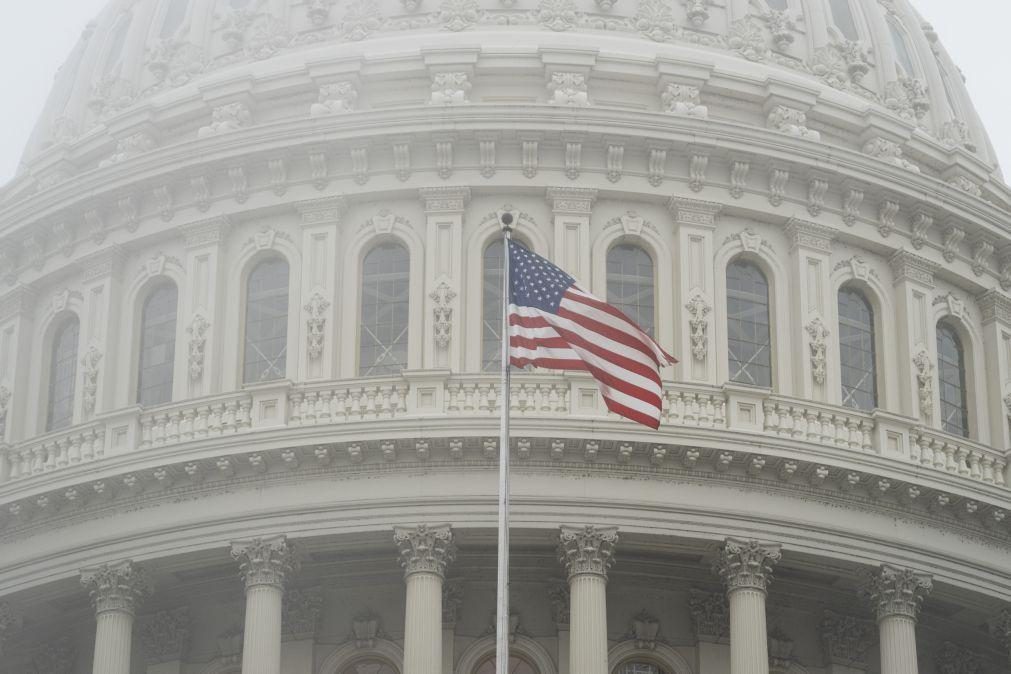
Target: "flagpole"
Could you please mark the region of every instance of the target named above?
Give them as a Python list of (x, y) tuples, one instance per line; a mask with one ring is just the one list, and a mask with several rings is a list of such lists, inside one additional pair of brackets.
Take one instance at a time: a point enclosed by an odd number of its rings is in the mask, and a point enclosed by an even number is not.
[(509, 246), (513, 215), (508, 211), (500, 214), (499, 218), (503, 234), (503, 284), (501, 378), (501, 393), (499, 397), (501, 419), (499, 449), (498, 516), (497, 602), (496, 617), (496, 674), (508, 674), (509, 658), (509, 501), (510, 483), (509, 479), (510, 435), (509, 431), (510, 405), (509, 331), (508, 326), (510, 287)]

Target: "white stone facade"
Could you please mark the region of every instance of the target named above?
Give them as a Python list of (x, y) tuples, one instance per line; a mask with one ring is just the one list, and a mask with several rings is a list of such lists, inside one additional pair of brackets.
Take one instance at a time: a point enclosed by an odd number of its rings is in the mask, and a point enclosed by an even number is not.
[[(609, 294), (608, 256), (616, 246), (637, 246), (649, 255), (655, 336), (681, 363), (665, 371), (663, 424), (656, 433), (607, 415), (592, 378), (578, 373), (518, 372), (513, 376), (513, 650), (530, 674), (939, 674), (1007, 671), (1011, 658), (1011, 296), (1011, 198), (957, 71), (935, 36), (905, 0), (341, 0), (126, 0), (111, 2), (68, 59), (24, 158), (23, 170), (0, 194), (0, 674), (482, 674), (493, 649), (494, 563), (499, 378), (483, 352), (485, 256), (503, 210), (516, 214), (516, 236), (602, 297)], [(370, 250), (394, 243), (406, 251), (402, 368), (363, 377), (363, 281)], [(769, 387), (741, 384), (728, 268), (742, 260), (768, 281)], [(250, 277), (267, 260), (286, 268), (278, 373), (247, 384)], [(853, 408), (839, 296), (844, 289), (860, 290), (874, 316), (874, 409)], [(164, 399), (138, 404), (145, 306), (156, 289), (176, 289)], [(951, 420), (950, 369), (938, 345), (946, 329), (962, 344), (964, 419)], [(66, 423), (52, 424), (55, 404), (65, 405)], [(72, 357), (56, 362), (60, 338)]]

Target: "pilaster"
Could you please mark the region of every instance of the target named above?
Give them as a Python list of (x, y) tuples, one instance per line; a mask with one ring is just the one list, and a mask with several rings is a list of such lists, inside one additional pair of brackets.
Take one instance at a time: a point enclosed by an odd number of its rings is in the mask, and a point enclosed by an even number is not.
[(587, 284), (590, 278), (590, 220), (593, 206), (598, 192), (594, 189), (561, 187), (548, 187), (546, 194), (553, 216), (555, 264), (575, 278), (581, 284)]
[[(298, 310), (303, 313), (303, 320), (299, 320), (299, 336), (290, 349), (298, 354), (298, 373), (303, 380), (328, 379), (336, 376), (334, 360), (337, 352), (338, 327), (336, 319), (341, 308), (337, 306), (341, 299), (336, 292), (335, 283), (337, 276), (337, 251), (341, 249), (341, 227), (348, 208), (345, 198), (338, 196), (296, 203), (302, 225), (303, 272), (300, 276), (302, 285), (300, 293), (301, 301)], [(340, 336), (345, 339), (354, 339), (352, 334)]]
[(447, 581), (442, 586), (442, 674), (453, 674), (455, 659), (455, 628), (458, 620), (463, 597), (463, 586), (457, 581)]
[[(19, 285), (0, 296), (0, 447), (24, 439), (30, 431), (26, 427), (26, 421), (29, 417), (29, 369), (32, 355), (33, 311), (37, 298), (36, 294), (29, 286)], [(4, 459), (0, 455), (0, 483), (7, 477)]]
[(790, 243), (789, 276), (791, 303), (800, 313), (800, 322), (796, 327), (797, 332), (793, 337), (794, 343), (806, 345), (799, 366), (794, 368), (794, 394), (804, 399), (839, 404), (841, 395), (838, 383), (838, 358), (834, 358), (831, 369), (828, 362), (828, 353), (837, 353), (837, 348), (829, 349), (829, 344), (839, 342), (833, 332), (838, 324), (835, 318), (837, 310), (833, 302), (829, 278), (831, 270), (830, 261), (835, 230), (813, 223), (794, 218), (787, 223), (785, 230)]
[[(177, 374), (174, 386), (176, 398), (195, 398), (222, 391), (220, 360), (223, 356), (225, 335), (220, 332), (224, 322), (224, 303), (221, 299), (224, 289), (223, 274), (225, 238), (231, 226), (226, 217), (217, 217), (184, 226), (180, 231), (185, 240), (186, 253), (185, 263), (187, 288), (180, 288), (179, 321), (183, 325), (186, 358), (183, 363), (177, 363)], [(179, 376), (179, 366), (183, 367), (182, 376)]]
[(418, 190), (426, 213), (425, 282), (426, 303), (430, 303), (431, 310), (425, 312), (423, 367), (461, 369), (463, 353), (463, 333), (459, 308), (463, 285), (462, 270), (462, 233), (464, 213), (470, 198), (470, 189), (465, 187), (431, 187)]
[(677, 264), (671, 261), (679, 275), (675, 280), (675, 315), (682, 315), (683, 319), (675, 322), (679, 327), (676, 344), (677, 353), (684, 354), (676, 367), (681, 369), (680, 377), (692, 382), (717, 384), (716, 332), (714, 328), (716, 291), (714, 257), (714, 237), (722, 205), (717, 203), (674, 197), (668, 201), (668, 208), (672, 216), (677, 241), (674, 249), (678, 258)]
[(987, 374), (986, 378), (989, 425), (989, 444), (995, 447), (1011, 447), (1011, 299), (998, 289), (991, 289), (980, 295), (977, 300), (982, 316), (984, 358)]
[(79, 381), (80, 389), (77, 396), (75, 423), (84, 422), (105, 411), (113, 409), (126, 402), (113, 397), (118, 393), (121, 397), (125, 392), (115, 390), (116, 367), (129, 367), (128, 359), (119, 357), (118, 336), (114, 327), (118, 322), (112, 320), (111, 307), (119, 308), (123, 303), (120, 290), (124, 253), (118, 246), (110, 246), (81, 260), (83, 307), (78, 355)]
[(896, 312), (895, 321), (897, 352), (906, 355), (898, 359), (899, 387), (899, 400), (902, 413), (921, 420), (925, 425), (937, 418), (934, 387), (936, 364), (936, 346), (935, 329), (930, 316), (930, 294), (934, 287), (934, 274), (938, 265), (908, 251), (899, 250), (889, 260), (892, 271)]

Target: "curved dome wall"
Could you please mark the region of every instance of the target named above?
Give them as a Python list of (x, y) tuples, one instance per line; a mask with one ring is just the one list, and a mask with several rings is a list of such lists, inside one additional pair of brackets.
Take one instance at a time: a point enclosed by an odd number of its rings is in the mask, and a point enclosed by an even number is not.
[[(516, 213), (516, 237), (645, 324), (682, 362), (665, 372), (663, 425), (654, 433), (607, 415), (592, 378), (576, 373), (517, 371), (512, 388), (514, 643), (521, 670), (539, 674), (737, 674), (730, 661), (769, 662), (770, 672), (893, 672), (894, 654), (918, 650), (919, 672), (1003, 671), (1011, 642), (1008, 448), (1011, 443), (1011, 241), (1008, 194), (954, 66), (910, 5), (899, 0), (610, 1), (113, 1), (62, 69), (19, 174), (0, 197), (0, 672), (65, 672), (95, 671), (188, 674), (240, 671), (240, 661), (285, 663), (265, 672), (414, 674), (436, 660), (444, 673), (485, 674), (491, 652), (498, 422), (498, 213)], [(568, 578), (585, 544), (600, 553), (580, 566), (598, 580), (592, 620), (572, 620)], [(766, 609), (734, 623), (742, 586)], [(440, 579), (444, 600), (410, 589), (417, 575)], [(247, 605), (239, 570), (252, 593), (279, 603)], [(122, 664), (132, 622), (134, 668)], [(738, 575), (749, 559), (765, 571)]]

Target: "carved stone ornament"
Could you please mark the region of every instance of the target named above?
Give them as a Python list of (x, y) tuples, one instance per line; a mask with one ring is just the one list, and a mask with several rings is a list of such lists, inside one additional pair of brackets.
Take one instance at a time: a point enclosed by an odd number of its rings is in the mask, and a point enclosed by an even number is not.
[(880, 137), (876, 137), (869, 140), (863, 145), (863, 153), (872, 156), (892, 165), (917, 173), (920, 173), (920, 168), (908, 160), (904, 159), (902, 147), (896, 142)]
[(119, 140), (117, 143), (116, 151), (111, 155), (99, 163), (100, 168), (113, 165), (122, 162), (150, 151), (157, 147), (157, 143), (151, 135), (145, 132), (139, 132)]
[(809, 336), (810, 359), (812, 371), (812, 376), (815, 382), (820, 385), (824, 384), (826, 379), (826, 359), (827, 339), (830, 333), (819, 316), (815, 316), (804, 328)]
[(472, 87), (468, 73), (464, 71), (456, 71), (452, 72), (441, 72), (432, 74), (430, 105), (453, 105), (469, 103), (468, 95)]
[(686, 10), (686, 15), (694, 27), (702, 27), (708, 20), (710, 16), (709, 8), (711, 4), (711, 0), (683, 0)]
[(71, 674), (77, 659), (76, 649), (69, 637), (62, 637), (54, 641), (49, 642), (42, 650), (34, 655), (32, 662), (35, 672), (50, 674)]
[(460, 608), (463, 602), (464, 590), (463, 586), (458, 580), (451, 580), (444, 583), (442, 589), (442, 623), (447, 626), (455, 625), (460, 616)]
[(578, 574), (594, 574), (606, 577), (609, 569), (613, 563), (613, 553), (618, 540), (618, 527), (596, 527), (592, 525), (580, 527), (563, 525), (560, 530), (558, 550), (559, 561), (563, 564), (570, 579)]
[(348, 41), (361, 41), (383, 26), (383, 18), (378, 4), (373, 0), (352, 0), (347, 6), (345, 13), (339, 25), (340, 34)]
[(358, 89), (352, 81), (341, 81), (334, 83), (326, 84), (319, 87), (318, 101), (310, 106), (310, 115), (316, 117), (353, 111), (358, 98)]
[(202, 314), (196, 313), (187, 329), (188, 338), (188, 369), (190, 380), (194, 382), (199, 381), (202, 377), (204, 369), (205, 351), (207, 338), (206, 334), (211, 325)]
[(941, 646), (936, 659), (936, 674), (985, 674), (987, 670), (984, 658), (976, 652), (946, 640)]
[(444, 279), (436, 287), (429, 295), (433, 302), (433, 323), (435, 343), (438, 347), (444, 349), (449, 347), (452, 334), (452, 318), (453, 310), (452, 303), (457, 294)]
[(771, 9), (761, 15), (762, 20), (766, 23), (772, 36), (775, 47), (777, 51), (784, 52), (788, 50), (795, 40), (795, 33), (797, 29), (796, 23), (792, 15), (787, 11)]
[(352, 619), (352, 632), (354, 637), (355, 647), (359, 649), (371, 649), (375, 648), (376, 640), (380, 633), (380, 616), (370, 609), (368, 609), (355, 615)]
[(264, 585), (281, 588), (292, 573), (298, 569), (299, 563), (295, 549), (282, 534), (277, 536), (232, 542), (231, 557), (239, 563), (240, 573), (247, 589), (255, 586)]
[(650, 614), (645, 609), (631, 619), (630, 628), (630, 635), (634, 640), (636, 649), (651, 650), (655, 650), (657, 642), (660, 624), (657, 618)]
[(830, 610), (825, 610), (821, 624), (821, 638), (825, 656), (829, 663), (839, 665), (865, 669), (867, 665), (867, 654), (874, 642), (876, 630), (872, 622), (865, 619), (847, 615), (838, 614)]
[(934, 366), (931, 360), (929, 353), (926, 348), (921, 348), (913, 358), (913, 362), (915, 369), (918, 388), (919, 408), (922, 415), (927, 418), (931, 418), (933, 411), (933, 376)]
[(479, 6), (477, 0), (443, 0), (440, 5), (439, 20), (447, 30), (458, 32), (468, 28), (477, 22), (479, 15)]
[(695, 589), (691, 589), (689, 596), (688, 603), (696, 639), (701, 642), (717, 642), (729, 636), (729, 608), (725, 593), (710, 593)]
[(133, 614), (138, 603), (152, 591), (142, 568), (129, 561), (114, 564), (109, 564), (82, 570), (81, 575), (81, 584), (89, 590), (97, 614), (110, 611), (115, 611)]
[(138, 632), (145, 656), (149, 665), (181, 660), (185, 657), (190, 637), (190, 625), (189, 608), (184, 606), (173, 610), (162, 611), (142, 617), (139, 621)]
[(568, 584), (559, 584), (551, 589), (548, 596), (551, 606), (552, 619), (557, 628), (561, 628), (568, 629), (570, 618), (570, 590)]
[(820, 140), (820, 133), (807, 128), (807, 122), (806, 113), (801, 110), (777, 104), (769, 113), (767, 117), (767, 127), (795, 137), (816, 140)]
[(318, 291), (313, 293), (309, 300), (303, 307), (309, 316), (306, 321), (307, 329), (307, 354), (312, 361), (318, 359), (323, 355), (326, 318), (326, 312), (330, 306), (329, 300)]
[(446, 569), (456, 556), (456, 549), (450, 524), (428, 525), (422, 524), (415, 527), (394, 526), (394, 541), (399, 551), (399, 559), (406, 576), (416, 573), (433, 573), (444, 577)]
[(885, 564), (869, 576), (865, 593), (873, 608), (879, 621), (892, 616), (900, 616), (916, 620), (922, 600), (932, 590), (932, 580), (929, 575), (906, 568), (899, 568)]
[(0, 385), (0, 441), (3, 440), (6, 428), (6, 424), (10, 402), (12, 395), (10, 389), (4, 385)]
[(708, 316), (712, 309), (711, 304), (702, 293), (696, 292), (685, 306), (689, 314), (689, 322), (692, 353), (694, 360), (702, 362), (706, 360), (708, 347)]
[(664, 111), (670, 114), (701, 118), (708, 118), (708, 107), (700, 104), (700, 87), (684, 84), (668, 83), (660, 96)]
[(765, 61), (771, 54), (766, 44), (766, 38), (757, 18), (748, 14), (732, 23), (727, 34), (726, 44), (731, 49), (747, 60), (757, 62)]
[(580, 16), (574, 0), (539, 0), (536, 15), (538, 22), (551, 30), (559, 32), (570, 30), (576, 26)]
[(781, 546), (777, 544), (765, 544), (753, 539), (747, 540), (728, 538), (722, 546), (715, 568), (724, 581), (728, 593), (740, 589), (751, 589), (765, 591), (772, 578), (773, 565), (781, 559)]
[(553, 72), (547, 86), (551, 96), (549, 102), (554, 105), (578, 107), (585, 107), (589, 105), (586, 78), (582, 73), (570, 72)]
[(203, 138), (233, 131), (250, 126), (252, 122), (252, 114), (248, 106), (240, 101), (213, 108), (211, 124), (198, 129), (198, 137)]
[(282, 628), (283, 634), (287, 639), (296, 641), (314, 638), (316, 633), (323, 604), (322, 588), (314, 588), (306, 590), (291, 588), (286, 591), (283, 601), (282, 616)]
[(95, 345), (91, 345), (81, 360), (83, 368), (83, 385), (82, 389), (83, 397), (83, 408), (86, 414), (90, 414), (95, 410), (97, 398), (97, 385), (100, 369), (99, 365), (103, 357), (103, 355)]

